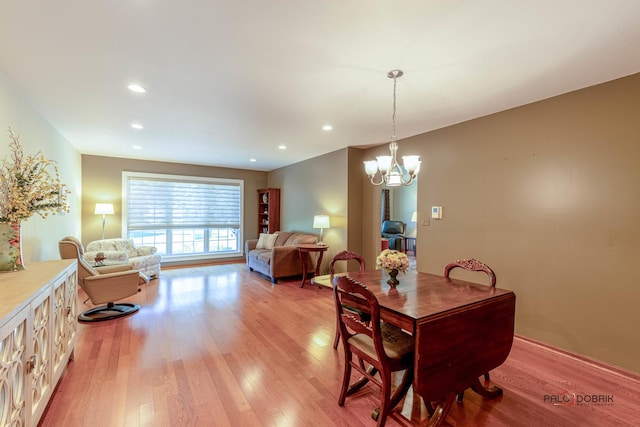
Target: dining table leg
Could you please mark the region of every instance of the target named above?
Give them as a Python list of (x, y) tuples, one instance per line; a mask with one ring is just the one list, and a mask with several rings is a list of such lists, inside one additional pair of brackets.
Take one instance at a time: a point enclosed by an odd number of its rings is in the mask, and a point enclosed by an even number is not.
[(479, 379), (476, 379), (474, 383), (471, 386), (472, 390), (484, 397), (491, 399), (502, 395), (503, 391), (502, 389), (496, 386), (486, 387), (481, 383)]
[(433, 413), (430, 418), (427, 419), (425, 426), (428, 427), (435, 427), (440, 426), (444, 422), (456, 396), (455, 392), (450, 392), (444, 401), (438, 402), (437, 406), (434, 409)]

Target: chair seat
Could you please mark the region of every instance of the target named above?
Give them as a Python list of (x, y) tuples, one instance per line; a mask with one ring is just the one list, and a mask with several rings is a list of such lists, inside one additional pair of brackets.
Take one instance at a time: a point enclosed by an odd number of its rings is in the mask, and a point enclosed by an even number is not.
[[(388, 357), (394, 359), (400, 359), (414, 351), (415, 344), (413, 336), (403, 331), (399, 328), (385, 323), (380, 323), (381, 331), (385, 352)], [(353, 344), (375, 359), (376, 354), (372, 337), (362, 334), (357, 334), (349, 338), (349, 342)]]

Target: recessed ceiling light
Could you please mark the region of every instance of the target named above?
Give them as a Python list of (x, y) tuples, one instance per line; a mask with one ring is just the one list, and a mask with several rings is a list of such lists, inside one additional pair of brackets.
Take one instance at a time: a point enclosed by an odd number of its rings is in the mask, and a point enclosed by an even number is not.
[(284, 150), (287, 148), (285, 145), (281, 144), (277, 147), (279, 148), (277, 149)]
[(328, 124), (326, 124), (321, 128), (325, 131), (329, 131), (333, 130), (333, 129), (332, 125)]
[(137, 129), (143, 129), (144, 127), (144, 126), (138, 123), (135, 123), (131, 124), (131, 127)]
[(134, 149), (139, 150), (143, 149), (142, 148), (142, 147), (138, 145), (135, 145), (131, 147)]
[(254, 158), (250, 158), (249, 161), (251, 162), (255, 162), (258, 161)]
[(141, 93), (145, 93), (146, 91), (147, 90), (143, 87), (137, 84), (130, 84), (129, 86), (128, 84), (128, 89), (134, 92)]

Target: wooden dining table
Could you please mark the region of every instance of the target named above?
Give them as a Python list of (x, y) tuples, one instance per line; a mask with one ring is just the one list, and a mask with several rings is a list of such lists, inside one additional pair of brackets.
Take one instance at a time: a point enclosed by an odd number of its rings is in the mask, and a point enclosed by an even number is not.
[[(480, 382), (479, 377), (502, 364), (510, 352), (514, 335), (515, 295), (512, 291), (432, 274), (413, 271), (398, 275), (400, 283), (395, 289), (387, 285), (388, 275), (384, 270), (371, 270), (363, 272), (342, 273), (367, 286), (378, 299), (381, 312), (381, 320), (394, 324), (415, 335), (415, 346), (413, 390), (433, 412), (425, 423), (429, 426), (437, 426), (443, 422), (457, 394), (470, 388), (488, 399), (502, 395), (502, 390), (494, 385), (488, 388)], [(321, 286), (332, 287), (332, 275), (324, 275), (312, 278), (312, 283)]]

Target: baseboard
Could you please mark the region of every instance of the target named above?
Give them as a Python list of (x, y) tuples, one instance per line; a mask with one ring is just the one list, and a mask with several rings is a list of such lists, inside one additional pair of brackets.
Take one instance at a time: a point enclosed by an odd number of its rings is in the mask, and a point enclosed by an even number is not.
[(527, 337), (515, 333), (515, 338), (548, 351), (550, 351), (589, 365), (596, 368), (640, 383), (640, 373), (614, 365), (583, 355), (576, 353)]
[(163, 270), (177, 269), (202, 267), (218, 265), (231, 264), (238, 264), (245, 263), (245, 258), (237, 259), (221, 259), (213, 261), (211, 260), (198, 262), (198, 261), (171, 263), (166, 264), (162, 263), (161, 268)]

